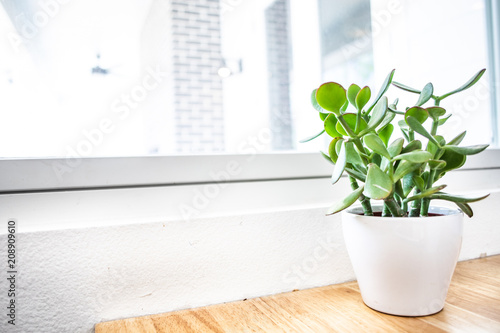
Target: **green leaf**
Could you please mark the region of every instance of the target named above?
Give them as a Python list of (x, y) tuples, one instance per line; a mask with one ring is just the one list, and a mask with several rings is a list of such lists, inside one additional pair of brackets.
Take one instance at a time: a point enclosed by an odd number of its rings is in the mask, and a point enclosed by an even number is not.
[(466, 203), (455, 203), (467, 216), (471, 218), (473, 216), (473, 212), (471, 206)]
[(444, 108), (435, 106), (434, 107), (430, 107), (426, 108), (426, 110), (431, 118), (435, 121), (438, 121), (440, 117), (441, 117), (446, 114), (446, 110)]
[(440, 193), (436, 193), (431, 196), (431, 199), (437, 199), (451, 201), (457, 203), (465, 203), (476, 202), (484, 199), (490, 195), (490, 194), (483, 195), (478, 197), (468, 197), (456, 195), (446, 194), (448, 193), (438, 192)]
[(382, 129), (392, 122), (396, 115), (396, 114), (391, 112), (387, 112), (386, 115), (381, 123), (380, 122), (379, 129)]
[(353, 192), (348, 195), (347, 197), (331, 206), (327, 211), (326, 215), (331, 215), (339, 212), (349, 207), (356, 202), (357, 199), (361, 196), (365, 186), (361, 186)]
[(396, 82), (394, 82), (391, 84), (403, 90), (414, 93), (420, 94), (421, 92), (421, 91), (414, 88), (412, 88), (403, 84)]
[(376, 135), (372, 133), (371, 133), (364, 136), (363, 141), (366, 146), (373, 151), (378, 154), (385, 157), (390, 160), (392, 158), (391, 157), (383, 141)]
[(412, 163), (424, 163), (430, 160), (433, 156), (432, 154), (426, 151), (413, 151), (411, 152), (402, 154), (394, 157), (393, 160), (405, 160)]
[(420, 124), (422, 124), (426, 121), (429, 116), (429, 115), (426, 109), (422, 108), (417, 106), (418, 107), (413, 107), (409, 109), (405, 112), (405, 120), (410, 116), (415, 118), (415, 119), (419, 121)]
[(342, 135), (337, 131), (336, 127), (338, 120), (334, 114), (329, 114), (327, 118), (325, 119), (324, 124), (324, 129), (328, 135), (330, 135), (332, 137), (342, 137)]
[(318, 113), (321, 120), (323, 121), (332, 113)]
[(314, 108), (315, 109), (320, 112), (325, 112), (325, 111), (318, 103), (316, 99), (316, 95), (317, 89), (314, 89), (311, 94), (311, 103)]
[(436, 146), (440, 147), (439, 143), (436, 140), (422, 125), (417, 119), (411, 116), (406, 117), (406, 122), (412, 130), (427, 138), (431, 142), (435, 144)]
[(451, 170), (457, 169), (461, 167), (465, 164), (466, 159), (466, 155), (459, 154), (450, 150), (445, 150), (443, 154), (440, 158), (440, 160), (442, 160), (446, 162), (446, 164), (445, 168), (443, 168), (441, 172), (447, 172)]
[(393, 187), (393, 183), (390, 177), (386, 174), (375, 164), (371, 163), (368, 167), (368, 172), (365, 185), (365, 195), (373, 199), (377, 200), (384, 199), (388, 197), (392, 194)]
[(489, 145), (488, 144), (486, 145), (477, 145), (465, 147), (461, 147), (450, 145), (446, 145), (442, 148), (453, 151), (459, 154), (466, 155), (472, 155), (477, 154), (485, 150)]
[(322, 151), (320, 151), (321, 154), (329, 163), (334, 164), (335, 164), (331, 157), (326, 154)]
[(395, 127), (391, 124), (389, 124), (377, 132), (378, 135), (384, 143), (386, 145), (388, 145), (388, 143), (393, 132), (394, 128)]
[(408, 202), (428, 197), (440, 191), (446, 187), (448, 185), (442, 185), (434, 187), (433, 187), (423, 191), (420, 193), (416, 195), (409, 197), (403, 201)]
[(333, 163), (337, 163), (338, 155), (336, 151), (336, 143), (339, 141), (343, 140), (342, 138), (338, 137), (336, 137), (330, 142), (328, 151), (330, 156), (330, 158)]
[(312, 140), (318, 137), (326, 131), (324, 130), (322, 130), (322, 131), (316, 134), (306, 138), (299, 141), (300, 143), (304, 143)]
[[(436, 156), (437, 152), (438, 154), (439, 147), (430, 142), (429, 143), (426, 149), (429, 152), (435, 157), (433, 158), (438, 158), (441, 156)], [(438, 143), (442, 146), (443, 146), (447, 143), (446, 142), (443, 137), (439, 135), (435, 135), (434, 137)]]
[(350, 163), (356, 165), (363, 165), (363, 162), (359, 154), (355, 148), (353, 143), (351, 142), (346, 142), (345, 146), (347, 163)]
[(394, 75), (395, 69), (393, 69), (388, 75), (385, 79), (375, 99), (372, 104), (367, 110), (366, 114), (369, 114), (374, 107), (378, 102), (381, 97), (383, 96), (390, 86)]
[(375, 107), (372, 115), (367, 125), (366, 129), (360, 132), (360, 137), (376, 128), (384, 119), (387, 113), (388, 108), (387, 107), (387, 97), (384, 96), (383, 98), (379, 100)]
[(443, 160), (434, 160), (432, 159), (428, 161), (428, 162), (430, 169), (434, 169), (439, 170), (445, 168), (447, 163)]
[(421, 164), (414, 163), (404, 160), (402, 160), (399, 164), (393, 176), (394, 183), (400, 179), (405, 176), (405, 175), (418, 169), (423, 165)]
[(425, 183), (421, 176), (415, 175), (413, 175), (412, 179), (415, 185), (420, 191), (424, 191), (425, 189)]
[(465, 90), (473, 86), (482, 76), (486, 70), (487, 69), (482, 69), (478, 72), (470, 79), (463, 85), (456, 89), (450, 92), (439, 97), (440, 101), (441, 100), (449, 96), (454, 94)]
[(404, 140), (405, 139), (399, 138), (394, 141), (391, 144), (387, 149), (391, 157), (393, 157), (400, 154), (403, 148)]
[(422, 145), (421, 141), (417, 140), (413, 140), (405, 147), (403, 149), (401, 153), (407, 153), (415, 150), (419, 150), (422, 149)]
[(358, 93), (361, 89), (358, 85), (354, 84), (351, 84), (348, 89), (347, 92), (347, 96), (349, 103), (355, 107), (356, 107), (356, 97)]
[(333, 82), (328, 82), (323, 84), (317, 89), (316, 94), (316, 100), (320, 107), (328, 111), (334, 112), (337, 116), (340, 112), (340, 108), (343, 106), (347, 99), (345, 90), (340, 84)]
[[(354, 133), (357, 134), (365, 129), (366, 129), (367, 125), (366, 121), (364, 119), (360, 119), (360, 125), (357, 133), (354, 131), (356, 126), (356, 119), (357, 115), (352, 113), (347, 113), (343, 115), (342, 116), (344, 120), (345, 120), (347, 124)], [(348, 136), (347, 132), (344, 128), (341, 122), (339, 121), (336, 126), (336, 128), (337, 132), (344, 136)]]
[(346, 157), (345, 144), (346, 143), (342, 142), (340, 151), (338, 155), (337, 164), (336, 162), (335, 166), (331, 179), (332, 184), (335, 184), (340, 178), (346, 166)]
[(367, 104), (370, 99), (371, 95), (371, 91), (369, 87), (368, 86), (364, 86), (357, 94), (355, 102), (356, 102), (356, 107), (360, 112), (366, 104)]
[(460, 144), (464, 138), (466, 134), (466, 131), (464, 131), (451, 140), (448, 144), (449, 145), (453, 145), (455, 146)]
[(448, 119), (453, 115), (451, 114), (450, 114), (445, 117), (439, 120), (438, 124), (440, 125), (438, 126), (444, 125)]
[(362, 173), (357, 170), (351, 169), (346, 167), (345, 170), (348, 174), (349, 175), (357, 179), (358, 180), (362, 181), (363, 183), (366, 182), (366, 176)]
[(433, 87), (432, 83), (429, 83), (425, 85), (421, 92), (419, 96), (419, 98), (416, 104), (417, 106), (421, 106), (427, 102), (432, 97), (433, 91)]
[(410, 127), (408, 125), (405, 120), (399, 120), (398, 122), (398, 126), (403, 130), (409, 130)]

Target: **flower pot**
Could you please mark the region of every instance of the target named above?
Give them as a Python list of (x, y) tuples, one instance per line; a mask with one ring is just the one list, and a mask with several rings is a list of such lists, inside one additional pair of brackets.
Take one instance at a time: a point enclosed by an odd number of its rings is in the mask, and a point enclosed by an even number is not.
[[(438, 216), (407, 218), (363, 216), (361, 206), (342, 212), (342, 221), (345, 242), (359, 286), (364, 303), (371, 308), (384, 313), (403, 316), (423, 316), (432, 314), (442, 310), (461, 247), (463, 228), (463, 213), (458, 210), (433, 206), (428, 212), (443, 215)], [(374, 211), (380, 211), (381, 207), (374, 207)]]

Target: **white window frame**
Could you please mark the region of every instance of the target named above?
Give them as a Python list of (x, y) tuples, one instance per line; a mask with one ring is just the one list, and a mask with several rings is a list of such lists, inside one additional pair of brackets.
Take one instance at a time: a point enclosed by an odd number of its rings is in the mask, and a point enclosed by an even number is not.
[[(71, 161), (63, 159), (20, 159), (0, 160), (0, 194), (7, 194), (54, 191), (103, 189), (182, 185), (228, 182), (245, 182), (329, 178), (333, 167), (318, 153), (276, 153), (274, 154), (234, 155), (178, 156), (127, 157), (111, 158), (86, 158), (81, 160), (80, 164), (61, 177), (53, 170), (56, 165), (64, 165)], [(488, 149), (479, 155), (469, 156), (466, 165), (462, 168), (466, 170), (500, 168), (500, 149)]]

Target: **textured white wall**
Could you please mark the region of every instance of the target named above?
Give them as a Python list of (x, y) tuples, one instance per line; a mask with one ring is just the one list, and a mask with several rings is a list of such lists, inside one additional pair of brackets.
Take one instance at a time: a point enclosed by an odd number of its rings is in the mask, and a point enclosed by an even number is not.
[[(337, 216), (324, 217), (326, 204), (313, 195), (324, 195), (323, 185), (305, 186), (304, 181), (293, 181), (295, 187), (288, 182), (271, 182), (273, 190), (258, 193), (255, 183), (242, 183), (233, 185), (269, 202), (271, 197), (292, 196), (308, 205), (295, 205), (291, 208), (276, 204), (276, 208), (263, 209), (250, 199), (228, 212), (186, 221), (181, 219), (140, 219), (140, 212), (129, 211), (130, 220), (119, 218), (123, 214), (111, 199), (121, 200), (123, 209), (135, 202), (137, 207), (143, 207), (159, 194), (155, 188), (128, 190), (49, 193), (34, 195), (0, 196), (1, 219), (0, 251), (1, 257), (6, 258), (6, 216), (19, 217), (18, 254), (19, 266), (16, 331), (6, 326), (6, 316), (1, 314), (0, 331), (12, 332), (92, 332), (95, 323), (108, 320), (157, 313), (342, 282), (354, 278), (343, 241), (340, 220)], [(473, 204), (477, 216), (466, 220), (461, 260), (500, 253), (500, 225), (495, 210), (500, 201), (497, 170), (458, 172), (452, 178), (458, 189), (466, 185), (464, 179), (473, 179), (477, 187), (488, 188), (494, 193), (487, 200)], [(0, 308), (6, 307), (6, 267), (3, 263), (0, 281)], [(35, 223), (48, 217), (67, 217), (66, 229), (60, 223), (50, 226)], [(218, 199), (229, 205), (233, 202), (225, 195), (235, 196), (229, 186), (213, 202), (214, 207), (219, 207)], [(69, 211), (63, 209), (67, 204), (64, 199), (74, 203)], [(235, 213), (246, 205), (250, 205), (244, 213)], [(307, 202), (308, 198), (320, 201), (315, 205)], [(328, 183), (324, 178), (312, 184)], [(342, 191), (331, 196), (336, 197), (346, 194)], [(142, 215), (152, 214), (152, 207)], [(162, 199), (153, 205), (160, 208)], [(175, 194), (183, 191), (172, 188)]]

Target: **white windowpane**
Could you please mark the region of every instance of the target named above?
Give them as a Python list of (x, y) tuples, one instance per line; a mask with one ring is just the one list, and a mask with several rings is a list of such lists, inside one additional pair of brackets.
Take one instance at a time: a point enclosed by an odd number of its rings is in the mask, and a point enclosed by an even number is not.
[[(267, 152), (280, 151), (316, 151), (324, 148), (328, 138), (303, 144), (297, 141), (320, 131), (323, 125), (310, 105), (309, 93), (323, 81), (337, 81), (346, 87), (352, 83), (371, 86), (374, 94), (389, 71), (396, 67), (395, 80), (420, 89), (429, 81), (433, 82), (437, 94), (442, 94), (459, 86), (480, 69), (488, 66), (488, 50), (484, 0), (435, 1), (385, 0), (186, 0), (105, 0), (65, 1), (3, 0), (0, 9), (0, 112), (0, 157), (93, 156), (117, 156)], [(480, 83), (468, 91), (445, 100), (442, 105), (455, 115), (443, 129), (445, 136), (468, 129), (467, 143), (488, 143), (493, 139), (488, 71)], [(389, 98), (401, 97), (400, 108), (416, 102), (416, 96), (390, 88)]]

